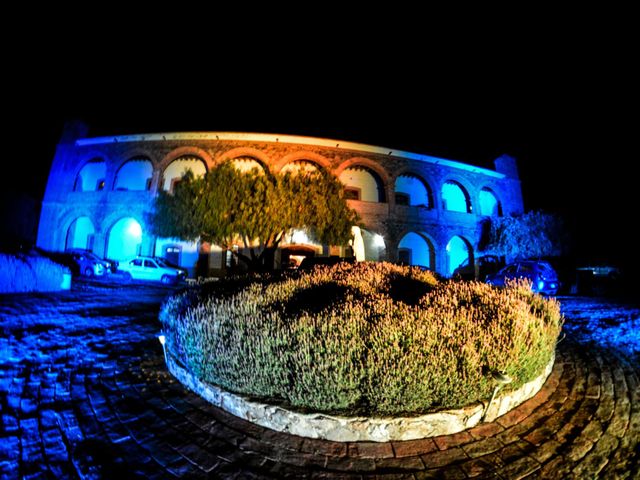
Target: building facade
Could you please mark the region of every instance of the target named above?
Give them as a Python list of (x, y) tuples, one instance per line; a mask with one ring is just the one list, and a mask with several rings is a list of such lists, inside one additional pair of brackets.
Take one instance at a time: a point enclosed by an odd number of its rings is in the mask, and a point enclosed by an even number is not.
[(66, 129), (56, 151), (44, 197), (38, 235), (38, 246), (49, 251), (62, 251), (68, 248), (87, 248), (106, 258), (122, 260), (138, 254), (161, 256), (188, 269), (192, 275), (221, 274), (230, 266), (230, 253), (203, 242), (190, 243), (151, 235), (147, 217), (159, 190), (171, 190), (188, 168), (197, 176), (220, 163), (230, 161), (239, 169), (261, 168), (272, 173), (323, 168), (337, 176), (344, 185), (349, 205), (361, 215), (363, 228), (354, 228), (354, 239), (350, 248), (311, 244), (303, 232), (292, 232), (276, 254), (276, 267), (308, 255), (355, 255), (358, 260), (386, 260), (424, 266), (447, 276), (464, 260), (473, 260), (481, 236), (483, 220), (488, 217), (523, 213), (521, 190), (515, 159), (505, 155), (495, 160), (495, 171), (449, 160), (375, 146), (325, 139), (287, 135), (219, 132), (188, 132), (87, 138), (85, 125), (73, 124)]

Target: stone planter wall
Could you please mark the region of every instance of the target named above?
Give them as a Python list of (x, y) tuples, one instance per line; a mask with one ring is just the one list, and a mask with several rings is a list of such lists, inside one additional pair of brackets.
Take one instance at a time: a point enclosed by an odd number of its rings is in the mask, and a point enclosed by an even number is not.
[[(291, 411), (277, 406), (251, 401), (242, 396), (225, 391), (220, 388), (201, 381), (177, 363), (171, 354), (167, 351), (167, 368), (182, 384), (214, 405), (234, 415), (264, 427), (305, 437), (338, 441), (369, 441), (380, 442), (409, 440), (451, 434), (476, 426), (481, 420), (486, 404), (478, 403), (459, 409), (449, 410), (412, 417), (390, 417), (386, 418), (362, 417), (345, 417), (322, 414), (307, 414)], [(540, 376), (516, 390), (502, 395), (498, 395), (488, 410), (485, 421), (490, 422), (532, 397), (540, 390), (553, 368), (555, 357), (553, 357)]]

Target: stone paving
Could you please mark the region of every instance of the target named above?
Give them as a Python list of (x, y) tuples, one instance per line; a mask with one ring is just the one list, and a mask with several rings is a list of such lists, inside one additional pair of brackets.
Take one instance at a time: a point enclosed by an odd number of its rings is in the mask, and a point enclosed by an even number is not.
[(458, 434), (413, 441), (382, 443), (361, 442), (343, 443), (308, 439), (271, 431), (232, 416), (216, 408), (186, 390), (167, 373), (157, 335), (160, 327), (157, 317), (159, 303), (169, 290), (160, 287), (80, 285), (67, 293), (0, 296), (0, 401), (2, 420), (0, 435), (0, 475), (2, 479), (77, 478), (303, 478), (336, 479), (384, 478), (393, 479), (540, 478), (639, 479), (640, 413), (639, 367), (617, 351), (584, 346), (570, 338), (559, 344), (555, 369), (538, 395), (495, 421)]

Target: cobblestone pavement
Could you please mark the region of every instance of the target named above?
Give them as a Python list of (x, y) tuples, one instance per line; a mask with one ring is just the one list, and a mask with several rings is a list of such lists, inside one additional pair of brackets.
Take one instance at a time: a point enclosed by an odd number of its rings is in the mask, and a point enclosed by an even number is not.
[(81, 284), (72, 292), (53, 294), (30, 294), (0, 297), (0, 401), (2, 420), (0, 435), (0, 478), (248, 478), (293, 478), (352, 479), (376, 477), (393, 479), (538, 478), (632, 478), (639, 478), (640, 417), (639, 367), (617, 351), (585, 346), (569, 338), (560, 344), (554, 371), (539, 394), (501, 418), (459, 434), (421, 440), (384, 443), (341, 443), (308, 439), (270, 431), (227, 414), (185, 390), (166, 371), (157, 335), (160, 327), (157, 316), (160, 301), (169, 291), (160, 287), (110, 287)]

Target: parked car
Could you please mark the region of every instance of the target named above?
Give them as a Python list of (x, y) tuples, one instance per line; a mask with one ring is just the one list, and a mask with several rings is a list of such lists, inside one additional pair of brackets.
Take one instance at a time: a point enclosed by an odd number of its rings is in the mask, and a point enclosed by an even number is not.
[(486, 255), (475, 258), (475, 263), (471, 263), (468, 258), (454, 270), (452, 277), (466, 280), (485, 280), (488, 275), (496, 273), (504, 264), (499, 257), (492, 255)]
[(118, 267), (118, 271), (123, 273), (124, 277), (128, 279), (156, 281), (160, 281), (164, 284), (178, 283), (186, 278), (187, 274), (186, 270), (170, 266), (162, 259), (150, 257), (139, 256), (120, 263)]
[(91, 252), (87, 250), (77, 249), (70, 249), (64, 252), (55, 252), (47, 253), (47, 256), (56, 262), (64, 265), (68, 267), (73, 275), (82, 275), (90, 277), (95, 276), (102, 276), (109, 273), (109, 262), (101, 259)]
[[(113, 260), (103, 259), (97, 256), (95, 253), (88, 250), (80, 249), (67, 249), (66, 252), (70, 254), (76, 258), (83, 257), (85, 261), (91, 261), (97, 264), (102, 264), (104, 268), (104, 273), (115, 273), (117, 269), (118, 262)], [(85, 270), (81, 270), (81, 273), (90, 276)], [(98, 275), (94, 270), (94, 274)]]
[(532, 281), (532, 289), (534, 292), (548, 295), (556, 295), (559, 287), (558, 275), (549, 263), (541, 261), (519, 261), (510, 264), (494, 274), (487, 276), (486, 281), (487, 283), (499, 286), (504, 286), (507, 280), (523, 278)]

